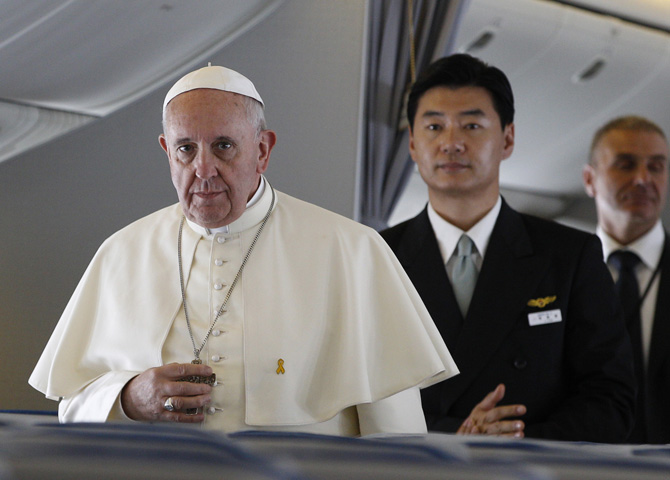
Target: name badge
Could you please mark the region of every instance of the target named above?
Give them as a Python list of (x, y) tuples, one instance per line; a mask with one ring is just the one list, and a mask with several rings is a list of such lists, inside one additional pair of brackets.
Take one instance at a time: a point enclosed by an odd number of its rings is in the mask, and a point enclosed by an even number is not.
[(528, 314), (529, 326), (535, 326), (560, 322), (562, 321), (561, 311), (560, 309), (552, 310), (541, 312), (532, 313)]

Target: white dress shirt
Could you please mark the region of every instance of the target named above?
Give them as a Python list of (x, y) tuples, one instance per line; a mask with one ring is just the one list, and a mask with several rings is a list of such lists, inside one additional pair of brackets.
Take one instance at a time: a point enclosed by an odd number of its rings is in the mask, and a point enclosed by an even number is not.
[(466, 232), (448, 222), (439, 215), (429, 203), (428, 208), (428, 216), (435, 234), (437, 241), (450, 281), (451, 281), (452, 264), (455, 260), (455, 253), (459, 239), (464, 233), (472, 239), (477, 249), (477, 254), (474, 255), (475, 265), (480, 272), (485, 253), (494, 227), (500, 211), (502, 203), (501, 197), (499, 197), (496, 203), (493, 207), (482, 219)]

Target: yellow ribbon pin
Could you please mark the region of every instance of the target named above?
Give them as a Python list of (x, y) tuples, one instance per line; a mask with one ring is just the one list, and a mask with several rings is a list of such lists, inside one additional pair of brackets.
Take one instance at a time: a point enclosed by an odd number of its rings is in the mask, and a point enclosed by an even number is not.
[(533, 307), (543, 308), (549, 304), (555, 301), (557, 297), (555, 296), (551, 296), (547, 297), (534, 299), (529, 300), (527, 305)]
[(278, 359), (278, 363), (277, 361), (278, 367), (276, 371), (277, 375), (281, 374), (285, 374), (285, 370), (283, 366), (284, 364), (284, 360), (282, 359)]

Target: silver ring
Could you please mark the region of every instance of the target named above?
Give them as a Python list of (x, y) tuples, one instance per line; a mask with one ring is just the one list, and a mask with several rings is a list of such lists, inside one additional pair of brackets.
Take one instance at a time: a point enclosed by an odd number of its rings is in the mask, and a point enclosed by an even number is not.
[(167, 411), (171, 412), (175, 410), (175, 408), (172, 402), (172, 397), (168, 397), (165, 402), (164, 405), (164, 409)]

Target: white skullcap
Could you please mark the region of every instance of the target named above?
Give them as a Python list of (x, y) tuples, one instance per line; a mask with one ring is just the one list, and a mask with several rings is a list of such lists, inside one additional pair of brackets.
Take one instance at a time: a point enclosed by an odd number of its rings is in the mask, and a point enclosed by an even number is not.
[(163, 103), (163, 112), (171, 100), (175, 97), (183, 93), (196, 89), (207, 88), (236, 93), (255, 99), (264, 105), (263, 101), (250, 80), (233, 70), (219, 66), (209, 66), (190, 72), (177, 81), (168, 92)]

